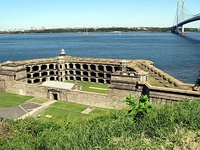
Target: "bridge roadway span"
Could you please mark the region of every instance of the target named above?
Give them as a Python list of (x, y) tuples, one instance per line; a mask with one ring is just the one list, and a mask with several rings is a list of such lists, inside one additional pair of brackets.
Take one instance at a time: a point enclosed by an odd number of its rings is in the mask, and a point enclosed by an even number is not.
[(179, 23), (171, 28), (173, 33), (177, 33), (178, 32), (177, 29), (179, 27), (181, 27), (185, 24), (196, 21), (200, 20), (200, 13), (191, 18), (183, 21)]
[(179, 27), (183, 26), (185, 24), (196, 21), (200, 20), (200, 12), (199, 14), (192, 18), (191, 18), (179, 23), (178, 26)]

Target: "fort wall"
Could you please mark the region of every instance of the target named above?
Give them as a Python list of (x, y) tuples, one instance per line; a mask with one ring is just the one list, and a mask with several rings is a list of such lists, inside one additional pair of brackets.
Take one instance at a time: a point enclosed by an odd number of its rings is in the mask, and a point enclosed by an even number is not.
[(33, 96), (44, 99), (47, 99), (47, 88), (43, 86), (41, 86), (34, 84), (29, 84), (21, 82), (15, 81), (11, 82), (13, 81), (7, 81), (5, 85), (6, 85), (6, 87), (5, 91), (7, 92), (14, 93), (22, 95), (28, 95)]
[(5, 81), (2, 79), (0, 79), (0, 92), (4, 92), (5, 90)]
[(74, 59), (69, 62), (61, 63), (60, 62), (60, 61), (55, 62), (51, 61), (50, 63), (46, 62), (39, 61), (38, 63), (33, 62), (29, 62), (29, 63), (26, 68), (27, 68), (27, 80), (30, 84), (42, 82), (52, 80), (52, 81), (59, 80), (57, 81), (73, 80), (98, 83), (109, 84), (110, 84), (111, 73), (115, 72), (115, 71), (119, 70), (119, 62), (107, 60), (102, 61), (98, 62), (97, 60), (90, 61), (93, 59)]
[(109, 100), (109, 96), (105, 94), (101, 94), (88, 92), (76, 91), (67, 91), (66, 96), (67, 94), (66, 101), (76, 103), (87, 105), (99, 107), (108, 108), (112, 108), (116, 106), (118, 106), (119, 108), (119, 104), (116, 105), (110, 98)]
[[(122, 107), (126, 104), (121, 103), (127, 95), (131, 94), (133, 98), (138, 98), (141, 94), (145, 94), (149, 96), (151, 102), (159, 104), (173, 103), (185, 99), (200, 99), (200, 92), (194, 91), (191, 90), (191, 85), (185, 84), (165, 73), (152, 65), (152, 62), (143, 60), (136, 60), (138, 61), (131, 60), (125, 61), (114, 59), (102, 59), (80, 58), (69, 57), (62, 57), (22, 61), (16, 62), (6, 62), (2, 64), (2, 68), (0, 70), (0, 92), (4, 91), (24, 95), (29, 95), (45, 99), (53, 99), (95, 106), (109, 108), (118, 107)], [(39, 83), (50, 80), (55, 81), (62, 81), (68, 80), (99, 83), (105, 84), (109, 84), (109, 92), (107, 95), (103, 94), (92, 93), (71, 89), (73, 90), (67, 90), (58, 88), (46, 87), (39, 85)], [(161, 87), (153, 86), (148, 83), (148, 77), (149, 75), (161, 78), (169, 82), (170, 86), (168, 87)]]
[(150, 97), (150, 102), (156, 104), (169, 104), (184, 100), (189, 100), (200, 99), (200, 92), (196, 91), (192, 91), (181, 89), (175, 89), (171, 88), (159, 87), (151, 86), (150, 84), (146, 83), (145, 82), (143, 92), (146, 88), (146, 91), (143, 93)]

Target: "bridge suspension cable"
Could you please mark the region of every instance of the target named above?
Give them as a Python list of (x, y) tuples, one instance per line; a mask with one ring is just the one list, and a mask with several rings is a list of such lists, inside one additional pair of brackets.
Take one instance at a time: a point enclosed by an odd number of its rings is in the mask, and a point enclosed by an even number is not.
[(183, 0), (179, 0), (179, 2), (177, 4), (177, 9), (175, 17), (173, 26), (172, 27), (172, 32), (174, 33), (178, 33), (179, 31), (178, 32), (178, 27), (182, 27), (182, 32), (184, 32), (184, 30), (183, 25), (194, 21), (200, 20), (200, 13), (196, 14), (190, 12), (185, 5), (184, 1)]

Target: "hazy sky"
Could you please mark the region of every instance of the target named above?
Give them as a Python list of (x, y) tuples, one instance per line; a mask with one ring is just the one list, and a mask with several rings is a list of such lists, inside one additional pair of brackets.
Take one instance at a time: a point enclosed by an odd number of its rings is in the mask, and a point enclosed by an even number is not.
[[(173, 25), (176, 11), (177, 3), (178, 0), (0, 0), (0, 30), (15, 29), (30, 29), (30, 27), (34, 27), (38, 28), (43, 26), (46, 28), (53, 28), (76, 27), (110, 27), (115, 26), (120, 27), (142, 27), (140, 26), (149, 27), (168, 27)], [(200, 0), (185, 0), (185, 3), (188, 9), (195, 14), (200, 13)], [(196, 21), (196, 22), (188, 24), (187, 27), (196, 27), (200, 28), (200, 21)]]

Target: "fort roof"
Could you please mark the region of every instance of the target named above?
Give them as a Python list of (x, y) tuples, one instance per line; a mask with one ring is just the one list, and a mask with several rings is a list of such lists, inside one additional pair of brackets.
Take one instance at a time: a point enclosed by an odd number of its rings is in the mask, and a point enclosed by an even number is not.
[(47, 81), (43, 83), (42, 82), (42, 86), (45, 86), (55, 88), (65, 89), (69, 90), (73, 88), (75, 84), (71, 83), (62, 82), (54, 81)]

